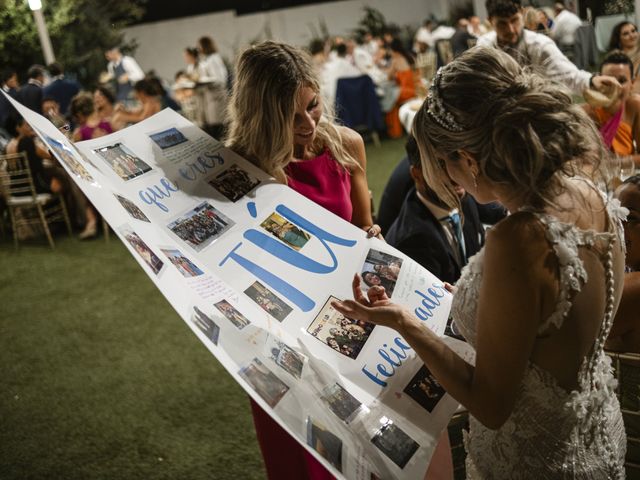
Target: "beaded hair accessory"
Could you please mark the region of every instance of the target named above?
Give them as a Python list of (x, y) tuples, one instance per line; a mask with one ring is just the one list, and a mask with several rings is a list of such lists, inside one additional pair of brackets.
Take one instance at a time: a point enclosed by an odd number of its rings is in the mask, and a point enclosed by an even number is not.
[(429, 89), (429, 95), (427, 101), (427, 112), (432, 119), (442, 127), (447, 130), (453, 132), (462, 132), (464, 129), (455, 119), (451, 112), (447, 111), (439, 94), (439, 86), (442, 76), (443, 67), (440, 67), (437, 72)]

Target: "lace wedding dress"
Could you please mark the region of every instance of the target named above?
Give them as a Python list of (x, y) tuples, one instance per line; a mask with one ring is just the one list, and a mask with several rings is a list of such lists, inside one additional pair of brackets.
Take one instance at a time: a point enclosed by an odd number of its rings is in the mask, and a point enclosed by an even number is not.
[[(617, 226), (610, 232), (583, 230), (544, 214), (533, 213), (545, 227), (547, 238), (553, 246), (559, 262), (560, 294), (554, 313), (539, 327), (538, 334), (545, 333), (552, 325), (560, 327), (572, 306), (572, 300), (587, 280), (587, 273), (579, 254), (579, 249), (598, 247), (598, 251), (607, 252), (600, 258), (606, 273), (607, 300), (604, 317), (597, 337), (578, 374), (578, 387), (571, 393), (560, 387), (549, 372), (530, 362), (524, 375), (513, 411), (507, 421), (497, 430), (490, 430), (470, 416), (470, 433), (465, 437), (467, 479), (619, 479), (625, 477), (623, 465), (626, 447), (626, 438), (619, 404), (614, 391), (616, 383), (612, 373), (610, 360), (602, 350), (613, 321), (612, 317), (615, 300), (613, 270), (613, 247), (616, 242), (624, 243), (620, 221), (625, 211), (613, 200), (608, 208), (610, 221)], [(483, 250), (471, 259), (457, 284), (458, 288), (453, 300), (452, 313), (458, 328), (473, 347), (477, 341), (475, 319), (483, 266)]]

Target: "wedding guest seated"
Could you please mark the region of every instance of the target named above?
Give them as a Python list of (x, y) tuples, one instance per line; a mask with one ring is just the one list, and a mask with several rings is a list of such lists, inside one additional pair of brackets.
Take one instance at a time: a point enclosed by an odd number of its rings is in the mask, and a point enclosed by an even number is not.
[[(615, 25), (611, 33), (608, 47), (608, 51), (620, 50), (630, 58), (633, 63), (633, 70), (634, 74), (637, 74), (640, 63), (640, 35), (635, 24), (626, 20)], [(640, 86), (640, 84), (634, 86), (634, 89), (637, 93)]]
[(469, 22), (466, 18), (462, 18), (457, 21), (456, 31), (450, 40), (450, 42), (454, 58), (458, 56), (470, 48), (470, 42), (477, 38), (468, 32)]
[(43, 115), (48, 119), (59, 129), (64, 133), (67, 134), (70, 128), (68, 119), (61, 114), (60, 107), (59, 103), (52, 97), (44, 96), (42, 102), (42, 109)]
[(44, 160), (51, 161), (52, 158), (49, 152), (43, 145), (30, 125), (20, 116), (16, 114), (10, 117), (7, 122), (8, 131), (13, 137), (11, 141), (7, 144), (6, 153), (11, 154), (22, 152), (26, 153), (35, 189), (37, 193), (58, 193), (62, 191), (63, 180), (62, 180), (63, 174), (55, 169), (45, 165)]
[(137, 82), (134, 86), (134, 95), (140, 104), (138, 108), (128, 110), (121, 103), (115, 107), (114, 122), (126, 124), (135, 124), (155, 114), (162, 110), (162, 104), (161, 99), (163, 92), (158, 89), (156, 84), (146, 79)]
[[(398, 164), (391, 174), (382, 194), (376, 220), (381, 229), (382, 236), (386, 236), (392, 224), (398, 216), (403, 204), (405, 198), (408, 193), (414, 186), (414, 182), (410, 172), (411, 165), (406, 155)], [(481, 223), (485, 225), (493, 225), (507, 216), (508, 212), (503, 206), (496, 202), (481, 204), (474, 199), (478, 211)]]
[(335, 104), (337, 84), (338, 80), (342, 78), (351, 78), (363, 75), (361, 71), (347, 59), (347, 47), (346, 43), (338, 43), (335, 48), (335, 53), (325, 64), (321, 71), (321, 91), (326, 104), (332, 106)]
[(621, 301), (606, 345), (608, 349), (616, 351), (633, 352), (640, 353), (640, 214), (640, 175), (635, 175), (625, 180), (616, 192), (616, 196), (620, 201), (622, 206), (628, 208), (629, 214), (624, 224), (624, 230), (626, 249), (626, 270)]
[(36, 193), (54, 193), (64, 195), (65, 201), (70, 210), (71, 218), (78, 218), (79, 224), (85, 227), (79, 235), (80, 240), (95, 236), (97, 232), (96, 213), (77, 187), (74, 182), (70, 181), (67, 174), (63, 168), (55, 164), (55, 160), (50, 153), (41, 143), (30, 125), (20, 116), (12, 116), (8, 122), (10, 130), (14, 137), (7, 146), (6, 153), (26, 152), (33, 180)]
[(408, 155), (411, 176), (415, 184), (406, 196), (397, 218), (385, 236), (387, 242), (413, 259), (443, 281), (455, 283), (459, 277), (463, 266), (467, 263), (468, 258), (477, 253), (484, 243), (484, 227), (480, 221), (476, 203), (461, 187), (457, 187), (456, 192), (460, 197), (463, 216), (459, 214), (458, 210), (447, 207), (427, 184), (423, 175), (418, 147), (414, 137), (410, 135), (405, 147)]
[(93, 94), (94, 106), (100, 119), (105, 120), (110, 122), (114, 113), (115, 105), (115, 95), (108, 87), (100, 86), (95, 89)]
[(94, 106), (93, 95), (87, 92), (81, 92), (72, 99), (70, 105), (70, 113), (75, 123), (76, 127), (71, 138), (75, 141), (80, 141), (94, 139), (112, 133), (113, 129), (110, 123), (100, 117)]
[[(593, 106), (588, 103), (583, 107), (600, 128), (600, 132), (606, 145), (618, 156), (632, 156), (636, 165), (640, 165), (640, 158), (633, 143), (640, 146), (640, 95), (631, 92), (634, 79), (633, 65), (629, 57), (620, 51), (612, 51), (604, 59), (600, 67), (600, 74), (616, 78), (621, 86), (617, 98), (612, 98), (602, 106)], [(596, 103), (591, 99), (587, 98), (587, 102)]]
[(402, 136), (403, 132), (399, 117), (399, 108), (402, 104), (416, 95), (416, 81), (413, 68), (414, 60), (412, 56), (405, 50), (400, 40), (396, 38), (391, 41), (389, 48), (391, 53), (391, 62), (387, 72), (389, 80), (394, 80), (399, 88), (399, 94), (392, 109), (385, 114), (385, 120), (387, 127), (387, 133), (390, 138), (398, 138)]

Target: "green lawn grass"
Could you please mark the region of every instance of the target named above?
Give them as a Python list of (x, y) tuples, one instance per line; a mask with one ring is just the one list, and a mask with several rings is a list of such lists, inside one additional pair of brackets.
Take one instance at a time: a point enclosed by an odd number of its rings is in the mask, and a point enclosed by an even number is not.
[[(57, 234), (55, 251), (48, 248), (44, 239), (26, 244), (16, 252), (8, 235), (0, 239), (0, 479), (85, 479), (265, 479), (246, 395), (181, 320), (113, 233), (108, 244), (102, 238), (86, 243)], [(403, 154), (401, 141), (385, 141), (380, 149), (367, 145), (369, 182), (377, 205), (386, 178)]]

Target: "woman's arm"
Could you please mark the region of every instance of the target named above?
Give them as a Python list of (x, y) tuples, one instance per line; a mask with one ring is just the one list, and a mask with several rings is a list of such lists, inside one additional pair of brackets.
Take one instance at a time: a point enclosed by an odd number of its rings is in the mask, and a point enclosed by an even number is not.
[(49, 150), (43, 146), (38, 137), (34, 137), (34, 145), (36, 154), (39, 158), (44, 159), (51, 160), (52, 158)]
[(339, 127), (339, 131), (342, 137), (344, 146), (348, 153), (357, 161), (358, 165), (351, 169), (351, 199), (353, 210), (351, 223), (363, 229), (368, 230), (373, 224), (371, 209), (371, 202), (366, 173), (366, 154), (363, 140), (361, 136), (355, 131), (345, 127)]
[[(544, 260), (548, 252), (548, 245), (540, 229), (519, 218), (514, 221), (505, 220), (490, 231), (485, 248), (483, 279), (480, 289), (477, 318), (476, 367), (471, 366), (449, 348), (430, 330), (410, 312), (384, 298), (377, 298), (363, 306), (363, 296), (359, 289), (359, 281), (354, 282), (354, 295), (359, 302), (347, 301), (336, 304), (336, 308), (349, 317), (369, 321), (396, 329), (417, 353), (446, 391), (466, 407), (472, 415), (489, 428), (497, 429), (506, 421), (514, 407), (518, 390), (532, 352), (541, 318), (542, 292), (553, 275), (545, 271)], [(379, 289), (372, 288), (374, 297)]]

